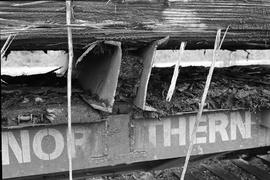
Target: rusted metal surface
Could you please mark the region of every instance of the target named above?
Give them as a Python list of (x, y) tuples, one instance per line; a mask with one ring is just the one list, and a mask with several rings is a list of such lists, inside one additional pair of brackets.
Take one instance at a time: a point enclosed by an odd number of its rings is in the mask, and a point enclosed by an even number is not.
[(143, 110), (150, 111), (156, 111), (155, 109), (151, 107), (146, 105), (146, 100), (148, 84), (150, 79), (151, 72), (153, 65), (155, 55), (157, 47), (162, 44), (168, 41), (170, 37), (166, 37), (164, 38), (154, 42), (149, 46), (143, 49), (141, 53), (141, 55), (143, 59), (143, 70), (140, 79), (140, 85), (135, 99), (134, 102), (135, 105)]
[(267, 128), (270, 128), (270, 112), (264, 112), (263, 116), (261, 117), (263, 117), (261, 123), (261, 125)]
[[(187, 41), (187, 49), (202, 48), (213, 48), (217, 28), (225, 30), (228, 25), (231, 25), (223, 47), (234, 48), (269, 48), (270, 30), (269, 24), (270, 4), (269, 0), (251, 0), (247, 1), (239, 0), (177, 0), (173, 2), (165, 1), (134, 0), (126, 1), (95, 1), (91, 1), (74, 1), (73, 6), (73, 18), (72, 25), (75, 48), (80, 48), (91, 42), (98, 40), (108, 40), (121, 41), (123, 45), (131, 47), (135, 46), (140, 47), (145, 44), (148, 44), (156, 40), (169, 35), (171, 37), (169, 42), (166, 46), (172, 48), (177, 48), (181, 41)], [(11, 45), (10, 49), (67, 49), (67, 37), (65, 29), (65, 3), (58, 1), (46, 1), (42, 3), (26, 4), (25, 1), (1, 1), (0, 12), (1, 44), (8, 37), (10, 33), (18, 33), (14, 41)]]
[[(185, 157), (188, 146), (188, 140), (192, 131), (192, 127), (195, 120), (196, 114), (190, 113), (159, 119), (147, 119), (131, 120), (129, 115), (120, 115), (112, 116), (107, 121), (94, 123), (73, 124), (74, 137), (73, 166), (74, 171), (78, 170), (112, 166), (117, 165), (181, 157)], [(64, 172), (68, 170), (66, 140), (67, 127), (63, 125), (54, 126), (16, 129), (2, 129), (2, 163), (3, 177), (6, 178), (55, 173)], [(205, 112), (203, 116), (203, 120), (199, 127), (195, 147), (192, 154), (197, 155), (234, 150), (270, 146), (270, 130), (259, 125), (263, 114), (259, 112), (253, 113), (244, 111), (231, 111)]]

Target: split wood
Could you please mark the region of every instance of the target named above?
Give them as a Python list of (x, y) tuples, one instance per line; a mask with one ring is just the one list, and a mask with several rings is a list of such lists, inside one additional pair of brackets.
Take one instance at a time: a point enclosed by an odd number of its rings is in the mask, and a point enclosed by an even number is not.
[(72, 128), (71, 121), (72, 123), (71, 114), (71, 98), (72, 92), (71, 86), (72, 86), (71, 82), (72, 74), (73, 54), (73, 47), (72, 34), (72, 30), (69, 26), (71, 23), (71, 12), (72, 14), (71, 5), (71, 0), (66, 0), (66, 20), (68, 27), (67, 26), (68, 40), (68, 44), (69, 58), (68, 65), (67, 88), (67, 98), (68, 104), (67, 102), (68, 114), (68, 152), (69, 170), (69, 180), (72, 180), (72, 158), (71, 154), (73, 141), (72, 138)]
[(193, 149), (194, 142), (196, 139), (196, 135), (199, 124), (201, 120), (202, 113), (205, 102), (208, 92), (212, 77), (215, 66), (216, 58), (216, 51), (220, 50), (221, 47), (226, 36), (229, 26), (228, 26), (223, 36), (223, 38), (221, 42), (220, 43), (221, 30), (220, 28), (217, 32), (214, 49), (213, 54), (212, 62), (207, 78), (206, 83), (202, 97), (199, 109), (195, 123), (193, 129), (191, 137), (190, 142), (185, 160), (185, 161), (182, 173), (181, 174), (181, 180), (184, 180), (185, 175), (190, 157)]

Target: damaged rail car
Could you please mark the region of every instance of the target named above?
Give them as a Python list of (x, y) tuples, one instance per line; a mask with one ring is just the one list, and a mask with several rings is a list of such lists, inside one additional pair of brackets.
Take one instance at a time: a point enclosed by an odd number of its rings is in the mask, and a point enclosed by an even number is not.
[[(86, 173), (100, 174), (131, 169), (158, 168), (186, 156), (199, 107), (205, 81), (211, 62), (215, 40), (216, 30), (229, 28), (221, 50), (218, 51), (216, 66), (202, 117), (197, 130), (192, 158), (222, 152), (270, 147), (270, 53), (269, 49), (270, 31), (270, 2), (262, 0), (235, 1), (159, 0), (131, 0), (119, 1), (73, 1), (72, 29), (74, 44), (74, 54), (72, 100), (72, 141), (67, 140), (67, 96), (65, 73), (67, 69), (67, 39), (65, 17), (65, 3), (60, 1), (0, 1), (1, 47), (9, 46), (1, 52), (1, 81), (2, 169), (4, 179), (39, 177), (46, 175), (66, 174), (68, 170), (68, 157), (67, 153), (68, 143), (72, 145), (72, 157), (74, 174)], [(175, 89), (170, 101), (166, 99), (176, 63), (180, 67)], [(181, 42), (186, 42), (186, 47), (179, 50)]]
[[(79, 123), (73, 125), (73, 165), (74, 173), (83, 171), (93, 174), (119, 171), (126, 166), (142, 162), (173, 159), (186, 156), (186, 152), (188, 147), (188, 141), (197, 114), (190, 113), (188, 114), (178, 115), (157, 119), (132, 119), (127, 115), (117, 115), (111, 116), (105, 121), (93, 123)], [(28, 127), (2, 130), (2, 152), (3, 178), (23, 177), (56, 173), (62, 173), (68, 171), (67, 154), (67, 144), (66, 125), (60, 125), (56, 126), (46, 126)], [(264, 126), (269, 120), (269, 112), (255, 113), (251, 113), (247, 111), (214, 111), (212, 112), (206, 112), (203, 117), (203, 122), (200, 126), (196, 141), (197, 146), (192, 153), (194, 155), (202, 155), (227, 151), (263, 147), (270, 146), (270, 137), (269, 126)], [(162, 163), (158, 162), (153, 167), (158, 166), (162, 166)], [(136, 168), (142, 169), (146, 167), (140, 166)]]

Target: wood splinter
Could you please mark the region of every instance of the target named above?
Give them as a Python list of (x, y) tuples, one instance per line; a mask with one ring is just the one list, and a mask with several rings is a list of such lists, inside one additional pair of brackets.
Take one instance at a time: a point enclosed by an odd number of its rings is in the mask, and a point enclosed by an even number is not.
[(180, 47), (180, 51), (179, 58), (176, 62), (173, 75), (169, 89), (167, 94), (166, 101), (170, 102), (175, 89), (176, 83), (178, 78), (179, 70), (180, 62), (183, 56), (184, 51), (186, 44), (186, 42), (182, 42)]
[(213, 73), (215, 67), (216, 59), (216, 53), (221, 47), (226, 36), (229, 26), (228, 26), (225, 32), (221, 41), (220, 40), (221, 33), (221, 29), (218, 30), (216, 36), (214, 49), (212, 58), (212, 62), (207, 78), (204, 90), (199, 108), (199, 109), (195, 123), (193, 127), (192, 134), (190, 140), (190, 142), (185, 160), (184, 167), (183, 165), (183, 170), (181, 174), (181, 180), (184, 180), (185, 174), (187, 170), (188, 163), (190, 158), (193, 147), (195, 143), (197, 130), (201, 121), (202, 114), (204, 106), (208, 92), (210, 85)]
[(71, 0), (66, 0), (66, 20), (67, 26), (68, 42), (68, 46), (69, 58), (68, 67), (67, 86), (67, 98), (68, 103), (67, 107), (68, 115), (68, 132), (67, 136), (68, 142), (68, 156), (69, 174), (69, 180), (71, 180), (73, 179), (72, 168), (72, 157), (71, 153), (73, 145), (72, 136), (72, 129), (71, 108), (71, 104), (72, 86), (71, 82), (72, 78), (72, 74), (73, 54), (73, 47), (72, 34), (72, 30), (69, 26), (71, 23), (71, 11), (72, 13), (71, 6)]
[(80, 63), (83, 59), (90, 51), (96, 47), (96, 45), (100, 43), (102, 41), (96, 41), (94, 42), (89, 44), (89, 48), (88, 46), (87, 50), (85, 50), (85, 51), (77, 60), (75, 64), (75, 67), (77, 67), (78, 63)]

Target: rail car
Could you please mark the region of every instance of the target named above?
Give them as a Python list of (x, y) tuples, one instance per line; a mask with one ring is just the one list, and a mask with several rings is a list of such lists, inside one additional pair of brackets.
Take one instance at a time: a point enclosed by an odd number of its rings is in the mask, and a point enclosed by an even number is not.
[[(270, 52), (269, 48), (270, 34), (270, 2), (261, 0), (243, 1), (226, 1), (208, 0), (203, 2), (195, 0), (156, 1), (146, 0), (127, 0), (123, 1), (73, 1), (72, 12), (72, 25), (66, 25), (65, 16), (66, 10), (65, 3), (61, 1), (0, 1), (1, 75), (2, 167), (3, 179), (38, 178), (44, 176), (60, 176), (68, 172), (68, 147), (70, 143), (74, 174), (88, 173), (93, 175), (135, 169), (161, 168), (173, 166), (186, 157), (197, 116), (201, 93), (209, 66), (211, 66), (214, 43), (217, 29), (221, 29), (223, 34), (228, 30), (221, 49), (217, 51), (216, 71), (213, 76), (214, 85), (209, 87), (217, 90), (208, 96), (214, 100), (205, 107), (197, 129), (191, 159), (231, 151), (255, 149), (259, 148), (270, 149)], [(66, 88), (65, 74), (68, 62), (66, 27), (72, 28), (74, 47), (73, 81), (72, 98), (72, 139), (68, 139), (67, 131)], [(169, 103), (163, 95), (167, 93), (174, 67), (178, 62), (181, 55), (179, 81), (180, 85)], [(234, 86), (219, 88), (225, 80)], [(186, 42), (185, 50), (179, 50), (180, 42)]]

